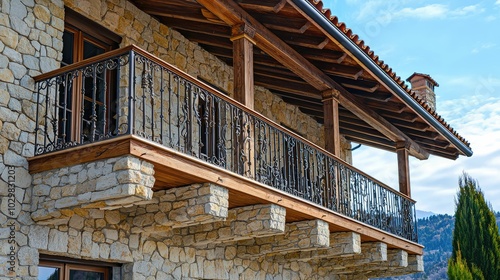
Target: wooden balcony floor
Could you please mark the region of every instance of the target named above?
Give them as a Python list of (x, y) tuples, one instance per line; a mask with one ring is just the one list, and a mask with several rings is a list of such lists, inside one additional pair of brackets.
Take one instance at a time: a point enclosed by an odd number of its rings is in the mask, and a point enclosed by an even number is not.
[(132, 155), (150, 162), (154, 164), (155, 174), (155, 183), (154, 190), (173, 188), (190, 184), (211, 182), (223, 186), (229, 190), (229, 208), (251, 205), (273, 203), (286, 208), (286, 221), (291, 222), (316, 219), (321, 219), (329, 223), (331, 232), (337, 232), (352, 231), (360, 234), (362, 242), (379, 241), (387, 243), (389, 248), (397, 248), (406, 250), (410, 254), (423, 255), (423, 246), (344, 216), (319, 206), (239, 175), (230, 172), (223, 169), (147, 140), (131, 135), (124, 135), (116, 138), (67, 149), (34, 157), (29, 160), (30, 172), (35, 173), (82, 163), (126, 155)]

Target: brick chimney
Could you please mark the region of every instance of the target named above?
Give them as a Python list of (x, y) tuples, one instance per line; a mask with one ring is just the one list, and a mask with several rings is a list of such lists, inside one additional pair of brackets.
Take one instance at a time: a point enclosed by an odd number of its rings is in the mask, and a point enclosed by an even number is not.
[(418, 73), (414, 72), (406, 81), (411, 83), (411, 90), (421, 99), (433, 109), (436, 110), (436, 97), (434, 92), (434, 88), (440, 86), (433, 78), (426, 74)]

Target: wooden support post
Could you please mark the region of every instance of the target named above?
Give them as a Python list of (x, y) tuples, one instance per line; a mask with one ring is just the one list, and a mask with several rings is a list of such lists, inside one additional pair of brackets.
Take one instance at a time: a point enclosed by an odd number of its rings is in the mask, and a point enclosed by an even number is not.
[(323, 98), (324, 123), (325, 139), (325, 149), (336, 156), (340, 158), (340, 141), (339, 120), (338, 99), (339, 95), (339, 91), (333, 89), (331, 90), (324, 91), (322, 96)]
[[(244, 24), (237, 24), (232, 27), (233, 56), (234, 88), (234, 99), (250, 109), (254, 110), (254, 77), (253, 50), (255, 30), (249, 26)], [(243, 168), (242, 173), (245, 177), (255, 178), (255, 151), (254, 128), (251, 118), (243, 118), (242, 129), (242, 134), (239, 140), (241, 147), (237, 148), (234, 155), (236, 162)]]
[(250, 109), (254, 109), (254, 82), (253, 47), (254, 43), (253, 38), (255, 31), (254, 29), (248, 27), (247, 25), (242, 24), (240, 25), (233, 26), (232, 30), (233, 54), (234, 87), (234, 96), (237, 101), (243, 104)]
[[(338, 108), (339, 104), (338, 99), (340, 92), (334, 89), (322, 91), (322, 97), (324, 116), (325, 149), (329, 152), (338, 157), (340, 157), (340, 143), (339, 116), (339, 112)], [(330, 176), (336, 179), (334, 182), (330, 182), (326, 186), (325, 193), (332, 193), (333, 189), (335, 194), (334, 201), (330, 201), (331, 205), (336, 205), (337, 211), (342, 204), (341, 200), (344, 198), (349, 199), (344, 196), (350, 193), (344, 189), (346, 185), (342, 181), (339, 165), (336, 165), (335, 169), (328, 168), (329, 172), (333, 172)], [(328, 199), (334, 198), (332, 197)]]
[(408, 149), (409, 149), (407, 142), (397, 142), (396, 147), (398, 163), (399, 188), (400, 192), (411, 198), (410, 178), (409, 163), (409, 153)]

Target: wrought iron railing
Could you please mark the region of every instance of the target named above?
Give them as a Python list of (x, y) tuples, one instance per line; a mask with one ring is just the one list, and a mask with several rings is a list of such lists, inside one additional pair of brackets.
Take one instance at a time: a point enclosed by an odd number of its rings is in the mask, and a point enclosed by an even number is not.
[(140, 49), (133, 46), (115, 51), (36, 77), (37, 97), (37, 110), (35, 155), (41, 154), (111, 138), (126, 134), (133, 134), (231, 171), (364, 223), (412, 241), (417, 241), (415, 206), (414, 201), (379, 182), (290, 131), (232, 100), (223, 94)]

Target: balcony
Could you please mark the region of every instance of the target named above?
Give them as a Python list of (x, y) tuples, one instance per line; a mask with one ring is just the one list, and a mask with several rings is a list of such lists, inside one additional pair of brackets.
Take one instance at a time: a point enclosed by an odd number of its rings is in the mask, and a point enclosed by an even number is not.
[(287, 209), (287, 222), (319, 218), (328, 221), (331, 232), (348, 230), (359, 231), (364, 241), (383, 240), (393, 247), (399, 247), (420, 255), (422, 249), (418, 244), (414, 201), (380, 182), (296, 134), (238, 103), (214, 88), (186, 74), (158, 58), (134, 46), (129, 46), (35, 77), (37, 93), (35, 155), (30, 160), (30, 171), (34, 173), (122, 155), (133, 155), (154, 164), (155, 174), (154, 191), (169, 189), (195, 183), (211, 182), (229, 188), (229, 208), (254, 204), (277, 203)]

